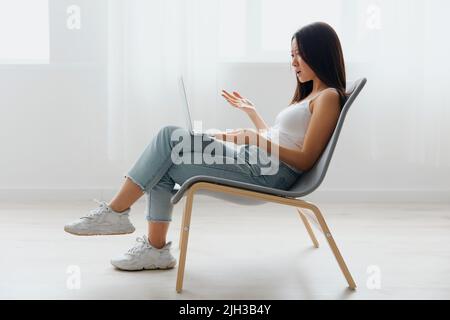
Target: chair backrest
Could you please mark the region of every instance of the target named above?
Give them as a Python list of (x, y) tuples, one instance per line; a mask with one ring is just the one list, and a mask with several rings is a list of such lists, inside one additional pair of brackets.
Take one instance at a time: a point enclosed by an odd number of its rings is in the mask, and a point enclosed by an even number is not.
[(289, 189), (289, 193), (297, 197), (302, 197), (312, 192), (318, 188), (324, 179), (335, 148), (347, 113), (349, 109), (367, 82), (367, 78), (361, 78), (352, 83), (348, 82), (346, 91), (349, 95), (345, 104), (342, 109), (339, 119), (333, 134), (329, 142), (314, 166), (308, 171), (302, 174), (294, 185)]

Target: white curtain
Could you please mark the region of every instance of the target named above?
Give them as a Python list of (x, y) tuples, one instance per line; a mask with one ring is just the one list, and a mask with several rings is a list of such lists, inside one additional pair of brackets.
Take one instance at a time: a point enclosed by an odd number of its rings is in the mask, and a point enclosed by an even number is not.
[[(217, 1), (185, 1), (181, 0), (159, 1), (116, 1), (116, 8), (120, 8), (116, 16), (123, 24), (122, 41), (117, 41), (117, 50), (123, 50), (123, 66), (119, 67), (124, 71), (122, 106), (125, 113), (126, 121), (120, 121), (123, 127), (121, 132), (125, 133), (125, 150), (117, 149), (115, 156), (130, 154), (130, 162), (142, 148), (143, 143), (148, 141), (158, 128), (167, 124), (184, 125), (184, 119), (180, 116), (181, 111), (177, 83), (179, 75), (184, 76), (194, 117), (201, 113), (204, 121), (214, 118), (216, 107), (218, 39), (217, 38), (219, 9)], [(112, 61), (112, 68), (116, 67), (118, 61)], [(117, 79), (109, 78), (113, 83)], [(123, 138), (120, 133), (117, 138)]]
[[(316, 1), (286, 0), (50, 0), (50, 60), (48, 65), (0, 65), (1, 105), (0, 133), (3, 154), (0, 158), (0, 165), (7, 169), (0, 173), (0, 189), (71, 189), (116, 190), (123, 173), (130, 167), (160, 127), (170, 124), (183, 126), (176, 80), (181, 73), (185, 77), (194, 120), (202, 120), (204, 128), (222, 129), (253, 126), (244, 114), (227, 105), (220, 95), (222, 89), (238, 91), (254, 102), (265, 120), (271, 125), (280, 110), (287, 107), (295, 87), (295, 78), (290, 65), (290, 39), (297, 29), (313, 21), (326, 21), (335, 28), (342, 41), (349, 80), (367, 76), (368, 84), (349, 114), (323, 189), (339, 191), (418, 191), (411, 197), (438, 194), (444, 197), (450, 195), (450, 102), (447, 94), (450, 48), (446, 33), (450, 28), (447, 16), (450, 6), (446, 0), (320, 0)], [(81, 11), (81, 30), (66, 30), (66, 7), (77, 4)]]
[(340, 36), (344, 50), (349, 80), (367, 76), (369, 82), (350, 115), (335, 162), (343, 171), (335, 170), (328, 184), (330, 188), (340, 189), (344, 183), (346, 188), (381, 189), (401, 189), (418, 188), (447, 189), (450, 175), (450, 154), (447, 138), (450, 134), (449, 99), (446, 93), (450, 45), (444, 38), (449, 25), (445, 17), (449, 4), (442, 0), (423, 1), (417, 0), (322, 0), (318, 1), (280, 0), (178, 0), (144, 1), (135, 0), (127, 2), (125, 55), (127, 79), (125, 104), (130, 116), (127, 131), (131, 138), (141, 137), (140, 143), (127, 142), (133, 156), (149, 137), (139, 133), (151, 131), (148, 127), (150, 117), (160, 125), (176, 122), (183, 124), (181, 119), (174, 117), (179, 112), (175, 79), (180, 72), (185, 74), (195, 118), (203, 121), (204, 126), (222, 128), (252, 126), (242, 115), (231, 109), (220, 99), (219, 92), (222, 88), (241, 91), (254, 101), (268, 122), (272, 123), (275, 116), (287, 104), (293, 93), (294, 79), (291, 73), (289, 52), (291, 35), (300, 27), (314, 21), (326, 21), (334, 27)]

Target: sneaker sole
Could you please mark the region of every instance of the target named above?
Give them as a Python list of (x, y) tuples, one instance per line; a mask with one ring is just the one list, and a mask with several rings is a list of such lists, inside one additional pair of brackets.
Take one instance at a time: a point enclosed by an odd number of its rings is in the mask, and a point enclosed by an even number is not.
[(173, 269), (178, 261), (175, 260), (166, 267), (157, 267), (153, 265), (151, 265), (148, 267), (139, 268), (135, 269), (127, 269), (119, 267), (111, 263), (114, 267), (120, 270), (125, 271), (134, 271), (153, 270), (164, 270)]
[(65, 227), (64, 226), (64, 231), (70, 234), (80, 236), (92, 236), (111, 235), (121, 235), (134, 233), (135, 229), (131, 230), (133, 231), (121, 232), (113, 232), (115, 233), (104, 232), (98, 233), (100, 232), (94, 233), (78, 233), (69, 229)]

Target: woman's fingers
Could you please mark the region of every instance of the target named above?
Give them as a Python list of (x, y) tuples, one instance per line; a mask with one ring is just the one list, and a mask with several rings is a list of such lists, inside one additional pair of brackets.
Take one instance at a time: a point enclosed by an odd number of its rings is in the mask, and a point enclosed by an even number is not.
[(229, 135), (235, 135), (241, 132), (244, 129), (236, 129), (232, 130), (223, 132), (220, 132), (220, 134)]
[(236, 97), (235, 97), (226, 91), (224, 90), (222, 90), (223, 94), (224, 95), (229, 98), (232, 99), (236, 100)]
[(236, 129), (232, 131), (221, 132), (217, 134), (216, 133), (216, 138), (224, 141), (242, 144), (246, 144), (247, 142), (247, 134), (245, 134), (245, 129), (239, 128), (241, 129)]
[(222, 94), (221, 94), (229, 103), (238, 108), (247, 107), (254, 107), (253, 103), (247, 99), (246, 99), (239, 94), (239, 93), (235, 91), (234, 90), (233, 95), (224, 90), (222, 90)]
[(233, 94), (239, 98), (244, 99), (239, 93), (234, 91)]
[(232, 98), (236, 100), (244, 99), (245, 101), (244, 97), (241, 96), (238, 92), (234, 91), (233, 90), (233, 94), (231, 94), (227, 92), (224, 90), (222, 90), (223, 93), (230, 98)]
[(239, 106), (240, 102), (235, 100), (233, 100), (229, 98), (225, 98), (227, 97), (224, 98), (231, 104), (236, 105), (234, 106)]
[(224, 97), (231, 105), (237, 108), (239, 107), (238, 103), (236, 102), (234, 102), (225, 97)]
[(222, 95), (227, 101), (236, 102), (234, 103), (239, 102), (237, 100), (229, 97), (223, 94)]
[(230, 94), (224, 90), (223, 91), (226, 97), (232, 100), (232, 101), (239, 102), (241, 99), (238, 97)]
[(232, 132), (228, 131), (226, 132), (220, 132), (215, 134), (215, 137), (218, 139), (225, 140), (229, 140), (230, 136), (231, 137), (234, 139), (236, 136), (237, 132)]
[(225, 96), (224, 97), (228, 102), (229, 103), (233, 106), (237, 108), (240, 108), (241, 106), (240, 104), (242, 103), (239, 101), (233, 100)]
[(223, 97), (228, 101), (233, 103), (237, 103), (239, 102), (235, 99), (229, 97), (222, 94)]
[(253, 103), (247, 99), (241, 96), (238, 92), (234, 91), (233, 94), (238, 98), (245, 103), (250, 105), (253, 106)]
[(244, 129), (235, 129), (235, 130), (227, 132), (227, 134), (234, 136), (238, 135), (243, 133)]

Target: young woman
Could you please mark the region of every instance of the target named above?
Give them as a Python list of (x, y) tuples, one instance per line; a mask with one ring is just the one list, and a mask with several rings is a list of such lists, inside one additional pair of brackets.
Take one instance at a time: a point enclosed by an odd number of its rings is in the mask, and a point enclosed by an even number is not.
[[(78, 235), (107, 235), (132, 233), (135, 229), (129, 219), (129, 213), (133, 204), (146, 192), (148, 198), (147, 211), (148, 235), (137, 238), (137, 243), (124, 254), (110, 261), (114, 266), (123, 270), (166, 269), (175, 267), (176, 260), (170, 252), (171, 242), (166, 243), (166, 236), (172, 216), (173, 205), (169, 202), (174, 193), (173, 189), (176, 183), (180, 185), (193, 176), (202, 175), (221, 177), (249, 183), (287, 190), (301, 177), (302, 173), (312, 168), (326, 146), (335, 128), (342, 108), (346, 100), (346, 79), (343, 53), (339, 39), (332, 27), (322, 22), (317, 22), (299, 29), (291, 39), (292, 59), (292, 66), (295, 70), (297, 87), (290, 105), (279, 113), (274, 126), (268, 127), (252, 103), (237, 92), (230, 93), (223, 91), (222, 95), (231, 105), (244, 111), (251, 119), (257, 130), (247, 129), (217, 134), (214, 139), (203, 139), (183, 152), (183, 158), (205, 153), (205, 149), (213, 147), (223, 151), (223, 161), (218, 163), (194, 162), (173, 162), (173, 152), (177, 144), (173, 138), (174, 134), (181, 131), (194, 140), (187, 131), (179, 127), (169, 126), (163, 127), (152, 140), (126, 176), (122, 187), (109, 203), (103, 202), (87, 215), (65, 226), (65, 231)], [(256, 154), (276, 155), (279, 161), (276, 173), (266, 175), (260, 163), (251, 163), (248, 159)], [(238, 150), (226, 145), (225, 141), (233, 141), (243, 147)], [(270, 139), (275, 135), (278, 139)]]

